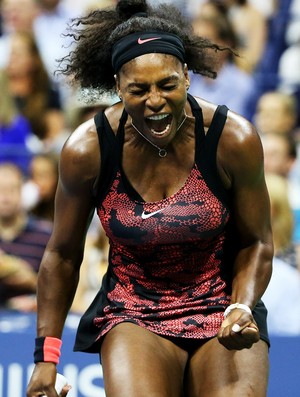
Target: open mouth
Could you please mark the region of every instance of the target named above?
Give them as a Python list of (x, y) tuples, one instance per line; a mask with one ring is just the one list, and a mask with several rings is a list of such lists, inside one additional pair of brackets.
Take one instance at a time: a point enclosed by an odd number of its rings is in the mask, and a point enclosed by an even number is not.
[(172, 115), (170, 114), (161, 114), (159, 115), (154, 115), (146, 118), (146, 123), (148, 127), (153, 134), (158, 136), (163, 135), (169, 131), (171, 125), (172, 119)]

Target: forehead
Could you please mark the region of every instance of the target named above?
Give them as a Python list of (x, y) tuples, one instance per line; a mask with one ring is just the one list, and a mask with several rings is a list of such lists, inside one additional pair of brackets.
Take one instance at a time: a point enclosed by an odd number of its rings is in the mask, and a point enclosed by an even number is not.
[(8, 167), (1, 167), (0, 170), (0, 183), (3, 184), (11, 186), (11, 185), (20, 184), (22, 183), (22, 177), (18, 171), (12, 168)]
[(150, 54), (145, 54), (135, 58), (123, 65), (119, 73), (120, 79), (130, 80), (136, 82), (144, 81), (145, 82), (155, 80), (165, 79), (171, 76), (175, 76), (179, 77), (183, 70), (181, 62), (174, 56), (167, 54), (152, 53)]
[(267, 95), (261, 97), (259, 101), (259, 107), (258, 107), (260, 111), (264, 110), (273, 109), (281, 110), (285, 108), (286, 106), (286, 104), (284, 100), (280, 96), (271, 94), (265, 94)]

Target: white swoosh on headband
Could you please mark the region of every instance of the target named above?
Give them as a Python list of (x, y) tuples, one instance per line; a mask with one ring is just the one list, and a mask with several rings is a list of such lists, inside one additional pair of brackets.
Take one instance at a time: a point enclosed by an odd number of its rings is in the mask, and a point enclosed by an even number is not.
[(147, 213), (146, 214), (144, 210), (141, 215), (142, 219), (146, 219), (151, 217), (156, 214), (162, 211), (163, 210), (165, 209), (164, 208), (157, 210), (153, 212)]
[(143, 39), (139, 38), (138, 40), (138, 44), (142, 44), (146, 43), (150, 41), (161, 39), (161, 37), (152, 37), (154, 38)]

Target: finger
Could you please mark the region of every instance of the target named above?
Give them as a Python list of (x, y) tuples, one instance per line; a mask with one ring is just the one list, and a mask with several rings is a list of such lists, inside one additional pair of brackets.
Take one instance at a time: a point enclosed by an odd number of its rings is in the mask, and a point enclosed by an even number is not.
[(71, 386), (69, 385), (67, 385), (63, 387), (60, 394), (59, 393), (59, 397), (66, 397), (71, 388)]
[(243, 327), (236, 323), (232, 326), (231, 330), (235, 333), (238, 333), (244, 331), (249, 331), (247, 330), (254, 332), (258, 332), (258, 329), (254, 327), (250, 327), (250, 326)]

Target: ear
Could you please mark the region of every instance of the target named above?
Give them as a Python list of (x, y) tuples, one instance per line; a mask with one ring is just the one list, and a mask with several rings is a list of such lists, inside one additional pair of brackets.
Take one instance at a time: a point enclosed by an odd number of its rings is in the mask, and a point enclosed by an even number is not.
[(117, 94), (121, 100), (121, 95), (122, 97), (121, 93), (119, 79), (117, 75), (114, 75), (115, 82), (116, 84), (116, 88)]
[(190, 86), (190, 76), (189, 76), (187, 64), (184, 64), (184, 74), (186, 82), (186, 89), (188, 90)]

